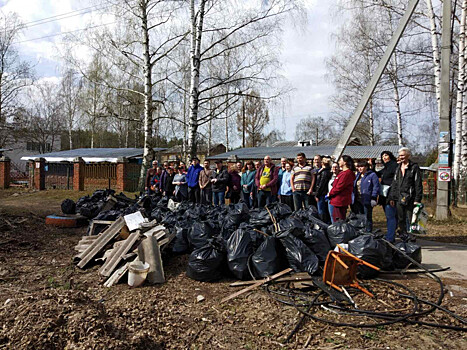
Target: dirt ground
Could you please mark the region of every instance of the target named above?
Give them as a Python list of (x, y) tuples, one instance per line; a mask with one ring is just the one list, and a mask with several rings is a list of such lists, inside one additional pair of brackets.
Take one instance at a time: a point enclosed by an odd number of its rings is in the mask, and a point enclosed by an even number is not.
[[(85, 228), (61, 229), (44, 226), (44, 215), (58, 213), (61, 200), (67, 197), (78, 198), (84, 194), (64, 191), (34, 192), (9, 190), (0, 192), (0, 349), (301, 349), (305, 348), (314, 349), (459, 349), (467, 347), (467, 336), (463, 332), (402, 323), (374, 328), (335, 327), (308, 319), (288, 344), (283, 344), (299, 319), (297, 309), (274, 301), (264, 290), (259, 289), (221, 305), (219, 300), (238, 290), (228, 286), (233, 280), (225, 279), (216, 283), (204, 283), (191, 280), (185, 274), (187, 256), (171, 256), (164, 260), (167, 282), (159, 286), (148, 286), (132, 289), (123, 283), (107, 289), (101, 285), (96, 266), (82, 271), (72, 264), (73, 248), (85, 233)], [(455, 211), (456, 218), (448, 223), (430, 222), (430, 238), (466, 243), (466, 211)], [(444, 280), (446, 291), (443, 306), (467, 318), (467, 282), (460, 280)], [(439, 288), (433, 280), (420, 276), (410, 277), (398, 276), (397, 281), (412, 288), (421, 297), (435, 302)], [(460, 325), (450, 317), (437, 311), (424, 320), (430, 322)], [(376, 216), (378, 226), (384, 226), (381, 213)], [(199, 294), (205, 297), (204, 302), (196, 302)], [(340, 320), (341, 316), (334, 315), (331, 319)]]

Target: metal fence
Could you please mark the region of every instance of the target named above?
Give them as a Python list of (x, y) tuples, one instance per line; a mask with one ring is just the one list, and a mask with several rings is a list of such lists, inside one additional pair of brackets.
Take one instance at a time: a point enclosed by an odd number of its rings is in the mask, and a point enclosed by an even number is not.
[(45, 185), (46, 189), (72, 189), (73, 185), (73, 164), (67, 163), (47, 163), (45, 166)]
[(116, 170), (117, 166), (115, 163), (86, 163), (84, 169), (84, 176), (86, 180), (86, 178), (99, 179), (109, 179), (116, 180), (117, 176)]
[(127, 171), (126, 175), (127, 183), (127, 191), (132, 192), (136, 192), (140, 190), (138, 186), (139, 178), (141, 169), (141, 165), (136, 163), (131, 163), (127, 164)]

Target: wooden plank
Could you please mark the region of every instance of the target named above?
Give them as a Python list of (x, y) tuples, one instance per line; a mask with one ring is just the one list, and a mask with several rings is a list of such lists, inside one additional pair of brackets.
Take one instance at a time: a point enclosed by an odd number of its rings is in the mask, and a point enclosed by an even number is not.
[[(291, 276), (284, 277), (276, 279), (276, 282), (291, 282), (306, 281), (310, 281), (313, 279), (312, 278), (308, 273), (304, 272), (298, 272), (300, 273), (296, 273)], [(239, 281), (230, 284), (229, 286), (232, 287), (237, 287), (248, 286), (256, 283), (260, 281), (265, 281), (266, 283), (269, 279), (261, 279), (261, 280)]]
[(292, 271), (291, 267), (286, 269), (278, 273), (273, 275), (268, 279), (259, 281), (254, 284), (234, 293), (225, 298), (221, 300), (221, 303), (228, 301), (233, 299), (262, 285), (268, 282), (276, 279)]
[(78, 262), (77, 267), (82, 268), (87, 264), (99, 253), (104, 249), (107, 244), (119, 234), (122, 228), (125, 223), (123, 218), (121, 217), (118, 219), (104, 231), (100, 234), (96, 240), (86, 249), (81, 253), (73, 259)]
[(130, 235), (123, 243), (113, 250), (112, 254), (107, 258), (105, 263), (99, 270), (100, 274), (105, 277), (109, 277), (120, 262), (126, 254), (130, 251), (133, 246), (142, 236), (138, 230), (130, 234)]

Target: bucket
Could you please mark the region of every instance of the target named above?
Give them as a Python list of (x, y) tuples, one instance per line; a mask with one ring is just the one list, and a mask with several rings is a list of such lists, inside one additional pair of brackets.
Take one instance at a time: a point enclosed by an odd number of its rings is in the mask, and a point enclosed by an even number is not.
[(133, 262), (129, 265), (128, 285), (132, 287), (138, 287), (143, 284), (143, 283), (146, 279), (150, 266), (148, 263), (144, 263), (138, 260)]

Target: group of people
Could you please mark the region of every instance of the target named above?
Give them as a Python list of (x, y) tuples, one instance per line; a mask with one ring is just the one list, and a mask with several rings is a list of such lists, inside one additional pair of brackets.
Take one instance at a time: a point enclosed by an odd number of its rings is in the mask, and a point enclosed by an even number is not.
[(354, 214), (364, 214), (367, 220), (366, 229), (370, 233), (373, 229), (373, 210), (378, 204), (383, 207), (387, 221), (387, 240), (394, 242), (397, 227), (402, 238), (406, 239), (414, 206), (421, 202), (423, 191), (421, 174), (418, 165), (410, 160), (411, 154), (409, 148), (400, 148), (397, 159), (389, 150), (381, 153), (383, 168), (376, 172), (374, 160), (356, 162), (349, 156), (343, 155), (335, 163), (330, 156), (315, 155), (312, 162), (308, 162), (304, 153), (298, 153), (295, 162), (283, 157), (278, 166), (273, 163), (270, 156), (265, 156), (263, 161), (247, 161), (244, 165), (240, 162), (233, 165), (230, 170), (219, 160), (215, 160), (215, 167), (206, 159), (202, 167), (197, 157), (192, 158), (188, 170), (183, 162), (172, 168), (166, 161), (161, 168), (155, 160), (146, 177), (146, 190), (150, 193), (159, 193), (164, 196), (173, 197), (178, 201), (188, 200), (195, 203), (223, 205), (228, 198), (232, 204), (243, 201), (249, 208), (262, 207), (277, 200), (287, 205), (293, 210), (315, 206), (322, 220), (328, 224), (346, 218), (348, 207)]

